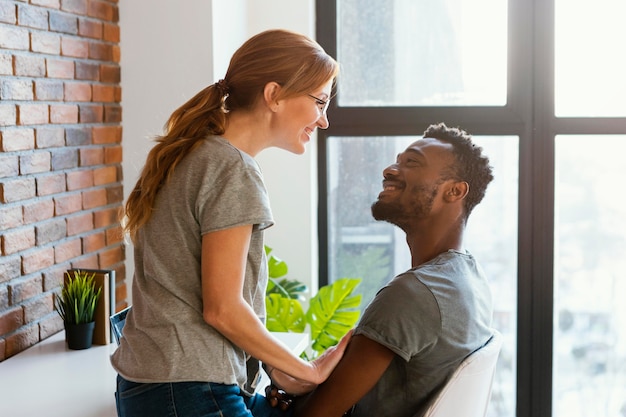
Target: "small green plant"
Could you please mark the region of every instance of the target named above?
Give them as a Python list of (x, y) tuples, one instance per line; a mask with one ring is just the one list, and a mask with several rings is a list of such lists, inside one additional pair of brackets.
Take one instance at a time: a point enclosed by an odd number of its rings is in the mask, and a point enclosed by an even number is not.
[(97, 303), (101, 293), (101, 288), (95, 289), (94, 279), (95, 274), (90, 275), (86, 272), (77, 270), (73, 272), (73, 276), (68, 276), (60, 294), (55, 299), (55, 309), (59, 314), (65, 323), (72, 324), (77, 324), (88, 323), (94, 321), (94, 316)]
[(361, 301), (361, 294), (351, 294), (362, 280), (357, 278), (342, 278), (329, 285), (321, 287), (318, 292), (310, 301), (308, 310), (304, 312), (301, 302), (304, 298), (303, 294), (307, 291), (307, 287), (301, 282), (284, 278), (278, 280), (287, 274), (288, 268), (285, 262), (271, 254), (272, 249), (266, 246), (265, 250), (268, 257), (268, 272), (270, 279), (266, 294), (266, 303), (267, 315), (266, 326), (270, 331), (303, 333), (309, 325), (311, 336), (310, 356), (304, 351), (303, 356), (308, 359), (313, 359), (338, 342), (356, 323), (360, 316), (359, 306)]

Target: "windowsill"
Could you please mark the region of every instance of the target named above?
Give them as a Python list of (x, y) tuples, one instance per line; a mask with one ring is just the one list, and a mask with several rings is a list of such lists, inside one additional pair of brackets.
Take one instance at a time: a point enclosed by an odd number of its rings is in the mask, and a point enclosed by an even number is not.
[[(63, 331), (0, 363), (0, 391), (7, 400), (2, 404), (2, 415), (18, 417), (23, 416), (78, 417), (116, 417), (114, 397), (116, 374), (110, 363), (110, 356), (116, 348), (116, 344), (104, 345), (96, 345), (84, 350), (69, 350), (66, 345)], [(308, 335), (293, 333), (273, 333), (276, 337), (298, 355), (308, 346)]]

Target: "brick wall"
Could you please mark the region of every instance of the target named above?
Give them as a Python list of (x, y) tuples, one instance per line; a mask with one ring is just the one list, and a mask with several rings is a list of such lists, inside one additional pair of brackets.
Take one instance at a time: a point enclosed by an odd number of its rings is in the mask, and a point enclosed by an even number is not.
[(73, 268), (114, 269), (117, 277), (116, 293), (118, 310), (126, 305), (124, 246), (118, 221), (118, 212), (123, 203), (122, 174), (120, 56), (117, 0), (0, 0), (0, 335), (0, 362), (61, 330), (64, 325), (53, 308), (54, 294), (59, 291), (64, 271)]

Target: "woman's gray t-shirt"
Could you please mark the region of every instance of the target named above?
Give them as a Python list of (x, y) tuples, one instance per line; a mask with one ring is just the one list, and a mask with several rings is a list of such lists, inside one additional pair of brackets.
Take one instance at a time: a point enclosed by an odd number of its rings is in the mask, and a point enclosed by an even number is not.
[(249, 356), (204, 321), (201, 282), (201, 262), (202, 236), (207, 233), (248, 224), (254, 225), (247, 260), (243, 290), (243, 297), (253, 308), (261, 321), (265, 316), (264, 298), (267, 281), (267, 268), (262, 231), (273, 224), (268, 196), (259, 167), (255, 160), (220, 137), (209, 137), (185, 157), (175, 169), (171, 177), (158, 193), (151, 217), (147, 223), (137, 234), (134, 251), (135, 269), (133, 281), (132, 310), (128, 315), (120, 345), (111, 359), (114, 368), (126, 379), (137, 382), (160, 382), (205, 381), (243, 386), (246, 382), (246, 361)]

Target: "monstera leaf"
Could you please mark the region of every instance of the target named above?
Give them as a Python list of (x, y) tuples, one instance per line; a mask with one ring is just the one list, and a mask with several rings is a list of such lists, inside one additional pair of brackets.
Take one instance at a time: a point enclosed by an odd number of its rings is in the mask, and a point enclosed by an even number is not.
[(267, 313), (266, 328), (271, 331), (278, 332), (291, 332), (300, 333), (304, 332), (306, 325), (306, 317), (300, 303), (297, 299), (293, 299), (285, 297), (280, 294), (269, 294), (266, 298), (266, 307)]
[(354, 289), (362, 280), (355, 278), (342, 278), (329, 285), (320, 288), (317, 294), (311, 299), (309, 308), (306, 315), (307, 321), (311, 327), (312, 350), (318, 354), (322, 353), (328, 348), (338, 343), (341, 338), (356, 324), (360, 315), (359, 307), (361, 300), (361, 294), (351, 295)]

